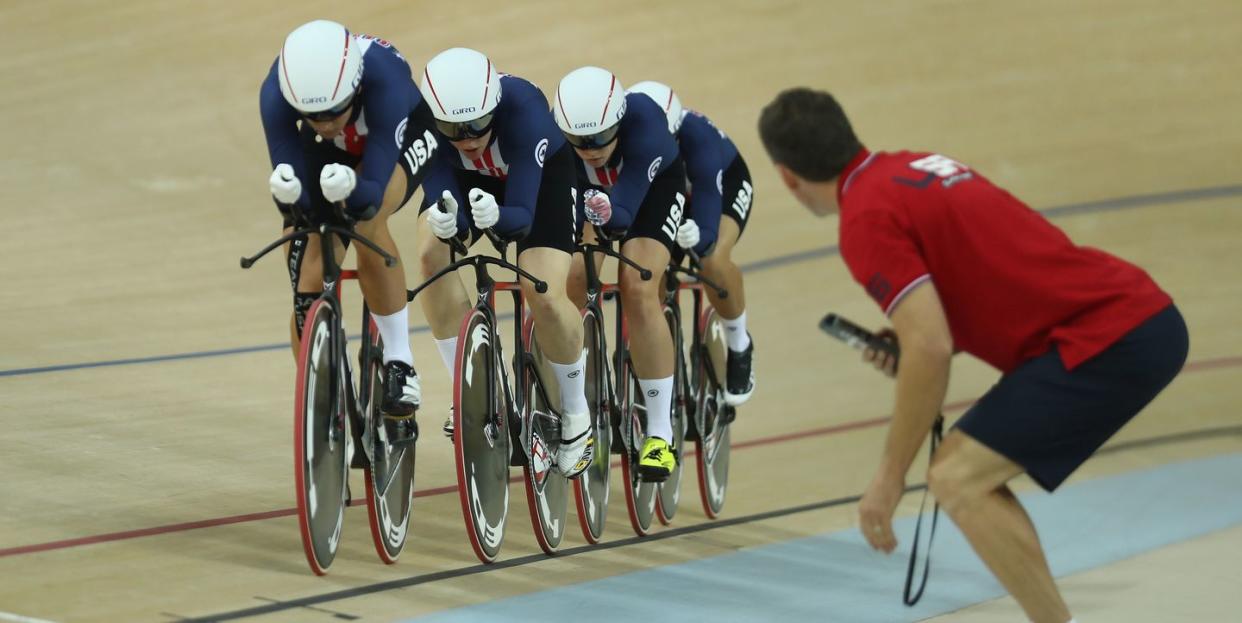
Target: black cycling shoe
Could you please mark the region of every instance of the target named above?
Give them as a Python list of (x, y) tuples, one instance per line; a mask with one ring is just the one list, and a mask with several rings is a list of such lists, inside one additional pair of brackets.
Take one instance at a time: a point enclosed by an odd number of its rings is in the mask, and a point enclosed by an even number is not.
[(391, 418), (400, 419), (412, 417), (419, 407), (421, 392), (419, 377), (412, 367), (400, 361), (390, 361), (385, 366), (383, 394), (380, 409), (384, 416)]
[(752, 364), (753, 360), (754, 343), (753, 338), (745, 351), (739, 352), (728, 349), (726, 393), (725, 402), (730, 406), (737, 406), (746, 402), (751, 396), (755, 387), (754, 373)]

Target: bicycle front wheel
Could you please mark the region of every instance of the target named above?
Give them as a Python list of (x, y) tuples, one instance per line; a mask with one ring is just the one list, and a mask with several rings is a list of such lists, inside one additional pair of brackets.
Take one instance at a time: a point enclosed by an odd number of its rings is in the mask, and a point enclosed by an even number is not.
[(308, 565), (317, 576), (325, 574), (335, 558), (343, 525), (348, 475), (347, 438), (344, 383), (348, 383), (341, 362), (336, 359), (339, 347), (335, 332), (337, 308), (321, 297), (309, 308), (299, 353), (295, 400), (294, 445), (295, 488), (300, 531)]
[(584, 538), (588, 543), (595, 544), (601, 540), (604, 530), (610, 491), (611, 443), (611, 398), (608, 394), (607, 367), (602, 338), (603, 324), (595, 311), (589, 309), (583, 314), (585, 361), (585, 382), (586, 396), (593, 423), (595, 439), (594, 443), (595, 453), (592, 464), (573, 482), (576, 508)]
[(683, 333), (679, 313), (673, 308), (666, 305), (663, 310), (673, 341), (674, 356), (673, 397), (671, 403), (670, 422), (673, 438), (669, 441), (676, 459), (676, 465), (666, 480), (659, 484), (657, 511), (657, 517), (663, 525), (670, 525), (678, 509), (680, 497), (680, 489), (683, 473), (685, 432), (687, 427), (685, 405), (687, 398), (684, 391), (683, 342)]
[(504, 382), (493, 320), (483, 310), (473, 309), (463, 320), (459, 333), (454, 378), (454, 446), (459, 496), (469, 539), (477, 557), (484, 563), (493, 562), (498, 555), (504, 536), (509, 505), (510, 436), (506, 414)]
[[(569, 482), (553, 464), (552, 456), (559, 450), (560, 430), (552, 418), (553, 405), (544, 400), (557, 400), (551, 396), (560, 395), (553, 381), (542, 387), (533, 370), (524, 369), (519, 372), (523, 381), (523, 400), (522, 411), (528, 432), (524, 431), (523, 439), (529, 440), (530, 454), (523, 468), (526, 493), (532, 525), (538, 543), (546, 554), (555, 554), (564, 536), (568, 508)], [(532, 318), (528, 316), (524, 330), (524, 342), (544, 380), (551, 380), (546, 361), (538, 347)]]

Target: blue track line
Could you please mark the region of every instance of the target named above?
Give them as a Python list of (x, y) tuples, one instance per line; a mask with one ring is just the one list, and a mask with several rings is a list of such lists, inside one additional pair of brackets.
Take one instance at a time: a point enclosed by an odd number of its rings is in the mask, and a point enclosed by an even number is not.
[[(1242, 185), (1220, 186), (1131, 196), (1112, 199), (1063, 205), (1045, 209), (1041, 213), (1050, 218), (1130, 209), (1175, 203), (1242, 196)], [(8, 377), (84, 369), (153, 363), (191, 359), (208, 358), (280, 350), (290, 347), (287, 342), (184, 353), (37, 367), (0, 370), (0, 377)], [(755, 272), (837, 255), (839, 251), (837, 244), (820, 248), (801, 251), (756, 261), (741, 266), (742, 272)], [(430, 329), (424, 325), (411, 328), (410, 334), (425, 333)]]

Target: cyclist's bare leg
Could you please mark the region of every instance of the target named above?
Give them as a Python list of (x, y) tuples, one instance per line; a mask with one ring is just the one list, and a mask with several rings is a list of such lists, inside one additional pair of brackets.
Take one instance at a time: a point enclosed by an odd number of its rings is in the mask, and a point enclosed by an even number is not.
[(740, 234), (740, 229), (736, 221), (727, 217), (721, 219), (718, 239), (713, 252), (702, 260), (701, 273), (707, 278), (726, 290), (728, 294), (727, 298), (720, 299), (715, 290), (707, 289), (707, 295), (712, 305), (724, 319), (733, 319), (738, 317), (746, 310), (743, 278), (740, 268), (732, 261), (732, 253)]

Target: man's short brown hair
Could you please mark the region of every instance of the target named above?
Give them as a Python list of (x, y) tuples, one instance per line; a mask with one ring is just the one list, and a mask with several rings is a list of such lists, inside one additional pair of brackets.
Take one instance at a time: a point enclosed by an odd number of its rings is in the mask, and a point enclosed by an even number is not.
[(785, 166), (804, 179), (821, 182), (837, 177), (850, 161), (862, 148), (842, 108), (831, 94), (802, 87), (784, 90), (764, 108), (759, 119), (759, 132), (766, 150), (774, 162)]

